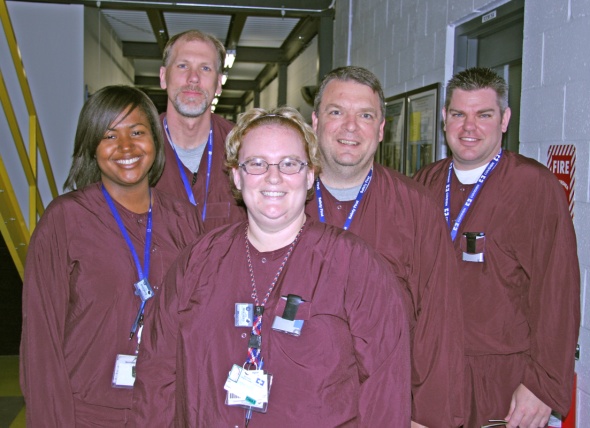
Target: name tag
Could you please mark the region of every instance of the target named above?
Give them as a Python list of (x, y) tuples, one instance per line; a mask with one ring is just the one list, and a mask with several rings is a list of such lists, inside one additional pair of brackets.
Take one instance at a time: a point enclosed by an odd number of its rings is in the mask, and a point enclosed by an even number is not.
[(137, 359), (137, 355), (130, 355), (118, 354), (116, 358), (115, 366), (112, 381), (112, 387), (117, 388), (133, 388), (136, 376), (135, 369)]
[(234, 315), (235, 321), (235, 327), (253, 327), (253, 313), (254, 305), (250, 303), (235, 303), (235, 311)]
[(225, 383), (224, 388), (227, 392), (225, 404), (229, 406), (236, 406), (241, 407), (262, 413), (266, 413), (268, 404), (270, 389), (272, 382), (272, 376), (262, 370), (245, 370), (244, 368), (234, 364)]

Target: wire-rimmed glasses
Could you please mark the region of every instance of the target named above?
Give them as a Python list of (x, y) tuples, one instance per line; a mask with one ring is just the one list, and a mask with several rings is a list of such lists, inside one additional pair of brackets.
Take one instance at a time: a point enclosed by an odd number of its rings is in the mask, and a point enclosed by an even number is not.
[(287, 175), (291, 175), (299, 173), (308, 163), (297, 159), (289, 158), (284, 158), (278, 163), (272, 164), (260, 158), (251, 158), (237, 165), (240, 167), (248, 174), (253, 175), (261, 175), (266, 173), (270, 166), (277, 166), (280, 172)]

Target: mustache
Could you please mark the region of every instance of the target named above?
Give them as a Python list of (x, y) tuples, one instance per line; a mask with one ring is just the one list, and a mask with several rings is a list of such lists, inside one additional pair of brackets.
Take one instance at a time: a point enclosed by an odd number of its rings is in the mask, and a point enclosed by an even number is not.
[(209, 96), (208, 92), (197, 86), (187, 85), (184, 86), (183, 85), (180, 89), (181, 92), (187, 91), (192, 92), (197, 92), (205, 96)]

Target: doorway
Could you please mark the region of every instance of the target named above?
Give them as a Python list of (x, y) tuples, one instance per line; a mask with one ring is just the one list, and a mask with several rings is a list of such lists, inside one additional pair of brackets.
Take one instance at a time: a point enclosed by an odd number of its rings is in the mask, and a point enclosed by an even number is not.
[(524, 0), (513, 0), (456, 28), (455, 39), (454, 73), (476, 66), (491, 68), (506, 80), (509, 86), (509, 103), (512, 113), (509, 127), (503, 138), (502, 148), (518, 153), (519, 145), (520, 103), (521, 93), (523, 32), (524, 22)]

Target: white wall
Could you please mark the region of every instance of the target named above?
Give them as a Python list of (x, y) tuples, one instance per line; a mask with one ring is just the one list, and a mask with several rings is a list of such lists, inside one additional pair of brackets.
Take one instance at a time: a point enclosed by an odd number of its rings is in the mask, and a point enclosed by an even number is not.
[[(77, 117), (83, 101), (84, 88), (83, 81), (83, 6), (28, 3), (9, 1), (7, 6), (23, 61), (58, 189), (61, 190), (69, 169)], [(23, 173), (4, 114), (0, 114), (0, 151), (22, 208), (24, 217), (28, 218), (28, 186)], [(28, 145), (28, 119), (12, 63), (3, 33), (0, 37), (0, 66), (5, 79), (10, 97), (16, 109), (18, 120), (26, 145)], [(52, 199), (44, 172), (39, 172), (39, 186), (45, 206)]]
[[(523, 55), (523, 70), (520, 129), (520, 152), (546, 165), (548, 146), (554, 144), (575, 144), (577, 153), (574, 213), (582, 278), (582, 326), (580, 332), (581, 357), (576, 366), (578, 377), (578, 427), (590, 426), (590, 298), (586, 299), (590, 274), (590, 184), (589, 179), (590, 139), (590, 46), (587, 42), (590, 37), (590, 2), (586, 0), (530, 0), (525, 2), (525, 17)], [(508, 1), (470, 0), (424, 0), (391, 2), (387, 0), (337, 0), (334, 42), (334, 66), (351, 64), (365, 66), (377, 74), (383, 85), (386, 97), (392, 96), (436, 82), (444, 84), (452, 76), (454, 27), (491, 10)]]
[(134, 68), (132, 62), (128, 59), (123, 57), (122, 44), (99, 9), (95, 8), (84, 8), (84, 80), (90, 95), (105, 86), (113, 84), (121, 84), (134, 85)]
[[(313, 86), (317, 84), (319, 64), (318, 59), (318, 46), (317, 37), (315, 37), (308, 46), (289, 66), (287, 70), (287, 105), (296, 108), (311, 125), (311, 115), (313, 108), (305, 102), (301, 94), (301, 88), (304, 86)], [(260, 101), (261, 108), (269, 109), (277, 106), (278, 94), (278, 78), (276, 78), (261, 92)]]
[(277, 107), (278, 103), (278, 77), (271, 82), (261, 91), (260, 96), (260, 107), (268, 110)]
[(287, 77), (288, 75), (287, 86), (287, 105), (291, 106), (299, 110), (307, 122), (311, 124), (311, 115), (313, 107), (306, 103), (301, 94), (301, 88), (305, 86), (316, 86), (318, 83), (318, 72), (319, 68), (318, 51), (318, 41), (316, 36), (310, 43), (306, 50), (299, 55), (288, 68)]

